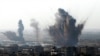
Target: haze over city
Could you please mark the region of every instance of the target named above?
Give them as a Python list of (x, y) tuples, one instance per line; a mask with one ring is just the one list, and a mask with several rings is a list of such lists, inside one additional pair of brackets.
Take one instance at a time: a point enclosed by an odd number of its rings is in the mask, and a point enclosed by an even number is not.
[(53, 25), (55, 22), (55, 13), (56, 13), (58, 8), (62, 8), (64, 9), (77, 20), (77, 23), (79, 23), (84, 20), (88, 18), (87, 22), (84, 29), (98, 29), (96, 30), (100, 29), (99, 25), (100, 23), (100, 18), (99, 20), (100, 16), (99, 17), (100, 13), (100, 1), (98, 0), (1, 0), (0, 3), (0, 30), (13, 30), (17, 29), (17, 25), (18, 27), (17, 23), (19, 19), (22, 19), (23, 21), (24, 27), (25, 25), (25, 30), (30, 29), (31, 29), (30, 24), (31, 19), (34, 19), (38, 21), (39, 23), (39, 27), (43, 29), (44, 28), (48, 28), (48, 26)]
[(0, 0), (0, 56), (100, 56), (100, 17), (100, 0)]

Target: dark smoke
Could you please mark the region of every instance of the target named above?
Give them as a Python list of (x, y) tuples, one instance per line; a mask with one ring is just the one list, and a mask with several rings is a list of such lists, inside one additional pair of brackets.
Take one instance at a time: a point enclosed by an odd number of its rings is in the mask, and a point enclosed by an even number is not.
[(18, 25), (19, 26), (18, 31), (19, 37), (21, 41), (24, 41), (23, 35), (24, 27), (22, 21), (23, 20), (19, 20)]
[(50, 35), (54, 38), (52, 38), (54, 42), (55, 45), (62, 46), (76, 46), (78, 42), (78, 38), (81, 33), (82, 30), (84, 26), (84, 23), (78, 24), (78, 26), (75, 26), (76, 22), (76, 18), (75, 20), (71, 15), (67, 14), (69, 13), (64, 10), (65, 9), (60, 8), (59, 7), (58, 12), (56, 15), (56, 21), (55, 25), (54, 25), (49, 28), (49, 31)]
[(7, 38), (13, 41), (19, 41), (24, 42), (23, 33), (24, 27), (22, 23), (22, 20), (19, 20), (18, 25), (19, 29), (18, 27), (18, 35), (20, 36), (17, 36), (15, 32), (9, 31), (8, 31), (4, 33), (3, 33), (6, 37), (7, 35)]
[(8, 32), (2, 33), (6, 36), (8, 37), (6, 38), (10, 38), (9, 39), (14, 41), (18, 41), (19, 38), (18, 37), (15, 32), (10, 31), (6, 31)]

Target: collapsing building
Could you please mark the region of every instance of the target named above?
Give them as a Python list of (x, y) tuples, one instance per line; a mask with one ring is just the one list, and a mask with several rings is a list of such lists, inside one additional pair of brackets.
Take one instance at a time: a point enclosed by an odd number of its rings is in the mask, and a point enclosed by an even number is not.
[(18, 27), (18, 37), (15, 32), (9, 31), (8, 31), (4, 33), (3, 33), (6, 37), (7, 35), (7, 38), (13, 41), (16, 41), (25, 42), (23, 35), (24, 26), (23, 25), (22, 20), (19, 20), (18, 25), (19, 29)]
[(56, 15), (56, 23), (52, 26), (50, 26), (49, 31), (50, 35), (51, 35), (55, 45), (62, 46), (76, 46), (78, 42), (78, 39), (79, 35), (80, 35), (85, 23), (85, 20), (83, 23), (76, 25), (78, 26), (75, 25), (76, 21), (76, 19), (74, 19), (71, 15), (67, 14), (69, 13), (67, 12), (63, 9), (59, 8), (58, 11), (58, 13)]

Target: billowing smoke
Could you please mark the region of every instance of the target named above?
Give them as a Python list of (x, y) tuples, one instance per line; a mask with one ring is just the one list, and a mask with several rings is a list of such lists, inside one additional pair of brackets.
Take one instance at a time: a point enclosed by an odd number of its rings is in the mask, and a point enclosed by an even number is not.
[(4, 33), (3, 33), (6, 37), (7, 35), (7, 38), (13, 41), (19, 41), (24, 42), (23, 33), (24, 27), (22, 21), (23, 20), (19, 20), (18, 25), (19, 29), (18, 27), (18, 37), (15, 32), (9, 31), (8, 31)]
[(69, 13), (64, 10), (65, 9), (60, 8), (59, 7), (58, 12), (56, 15), (56, 23), (52, 26), (50, 26), (49, 31), (50, 35), (51, 35), (55, 45), (62, 46), (76, 46), (78, 42), (78, 38), (81, 33), (82, 29), (83, 29), (84, 25), (85, 22), (82, 23), (77, 25), (78, 26), (75, 25), (76, 21), (76, 19), (74, 19), (71, 15), (67, 14)]
[(31, 22), (30, 26), (34, 29), (35, 29), (36, 35), (37, 43), (40, 44), (39, 41), (39, 29), (38, 22), (36, 20), (32, 19)]
[(7, 35), (7, 38), (14, 41), (18, 41), (19, 38), (18, 37), (15, 32), (10, 31), (6, 31), (8, 32), (3, 33), (6, 37)]
[(19, 36), (20, 40), (20, 41), (24, 41), (23, 35), (24, 27), (22, 21), (23, 20), (19, 20), (18, 25), (19, 26), (18, 31)]

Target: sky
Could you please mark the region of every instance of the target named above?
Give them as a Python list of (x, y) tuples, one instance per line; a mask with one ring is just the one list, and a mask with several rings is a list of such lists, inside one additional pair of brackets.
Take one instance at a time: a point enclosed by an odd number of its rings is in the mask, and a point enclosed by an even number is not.
[(43, 28), (41, 29), (48, 28), (51, 24), (52, 26), (55, 22), (55, 13), (57, 13), (57, 9), (59, 8), (63, 8), (64, 9), (77, 20), (77, 24), (82, 22), (83, 21), (88, 18), (86, 25), (85, 23), (85, 28), (83, 29), (99, 29), (100, 31), (100, 26), (99, 28), (100, 22), (100, 0), (0, 0), (0, 30), (16, 30), (18, 27), (18, 20), (22, 19), (23, 21), (23, 25), (24, 23), (25, 30), (30, 29), (31, 29), (30, 25), (31, 21), (31, 19), (34, 19), (39, 22), (39, 27)]

